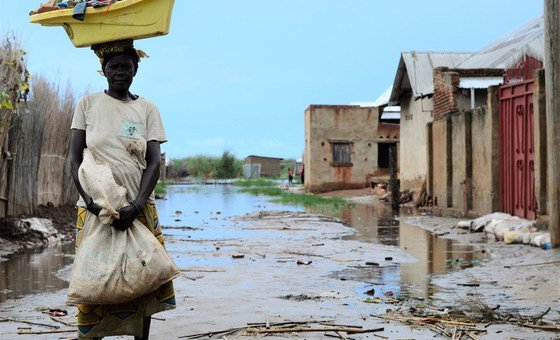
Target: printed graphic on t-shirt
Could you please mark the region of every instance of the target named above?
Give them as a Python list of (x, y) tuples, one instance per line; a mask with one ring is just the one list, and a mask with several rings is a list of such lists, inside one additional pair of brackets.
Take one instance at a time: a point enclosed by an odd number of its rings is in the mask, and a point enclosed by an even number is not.
[(119, 136), (129, 138), (136, 139), (140, 139), (141, 135), (142, 123), (140, 122), (127, 119), (124, 119), (121, 128)]

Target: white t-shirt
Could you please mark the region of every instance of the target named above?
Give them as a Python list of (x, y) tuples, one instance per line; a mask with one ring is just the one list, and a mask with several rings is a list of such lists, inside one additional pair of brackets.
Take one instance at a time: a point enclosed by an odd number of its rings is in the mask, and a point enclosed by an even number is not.
[[(103, 92), (85, 96), (79, 99), (73, 118), (71, 129), (86, 130), (86, 144), (88, 149), (92, 151), (95, 158), (110, 165), (116, 182), (127, 189), (127, 199), (131, 202), (136, 199), (139, 191), (142, 174), (146, 166), (145, 156), (148, 142), (154, 140), (162, 143), (167, 141), (165, 132), (159, 111), (155, 104), (139, 96), (136, 100), (122, 101), (114, 98)], [(84, 200), (80, 197), (77, 205), (85, 206)], [(155, 202), (153, 193), (149, 197), (149, 202)]]

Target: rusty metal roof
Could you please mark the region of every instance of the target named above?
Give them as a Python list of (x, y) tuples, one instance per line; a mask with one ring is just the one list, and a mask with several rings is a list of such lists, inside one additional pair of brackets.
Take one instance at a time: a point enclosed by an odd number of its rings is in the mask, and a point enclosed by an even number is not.
[(458, 68), (466, 69), (489, 68), (507, 68), (515, 63), (524, 55), (528, 55), (544, 62), (544, 20), (543, 16), (539, 16), (522, 25), (503, 37), (491, 43), (460, 64)]
[(472, 55), (472, 53), (464, 52), (402, 52), (394, 82), (390, 98), (390, 102), (394, 102), (398, 101), (401, 95), (406, 92), (411, 91), (415, 98), (433, 94), (433, 69), (437, 67), (444, 67), (455, 68)]

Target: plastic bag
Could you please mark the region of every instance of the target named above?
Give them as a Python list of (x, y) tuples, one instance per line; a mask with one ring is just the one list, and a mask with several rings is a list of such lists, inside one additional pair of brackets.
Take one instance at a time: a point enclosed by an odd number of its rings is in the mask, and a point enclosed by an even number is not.
[(102, 208), (99, 218), (91, 213), (87, 215), (83, 228), (82, 240), (78, 249), (73, 266), (72, 278), (68, 291), (67, 303), (71, 305), (82, 304), (113, 304), (127, 302), (151, 292), (180, 275), (181, 273), (165, 250), (148, 228), (137, 220), (125, 231), (121, 231), (109, 225), (118, 216), (117, 209), (128, 204), (126, 200), (126, 190), (115, 182), (109, 166), (95, 161), (90, 151), (86, 149), (84, 153), (84, 159), (79, 170), (80, 182), (84, 188)]

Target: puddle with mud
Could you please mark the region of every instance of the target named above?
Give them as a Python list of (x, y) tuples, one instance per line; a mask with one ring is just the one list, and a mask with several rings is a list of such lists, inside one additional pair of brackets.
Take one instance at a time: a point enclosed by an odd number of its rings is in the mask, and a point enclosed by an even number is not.
[(407, 223), (394, 218), (390, 209), (382, 205), (371, 206), (357, 205), (353, 208), (344, 210), (339, 217), (356, 229), (356, 233), (347, 239), (350, 239), (387, 245), (396, 246), (417, 258), (419, 262), (411, 264), (405, 264), (383, 267), (373, 267), (369, 269), (355, 271), (353, 279), (371, 283), (356, 293), (365, 298), (370, 297), (362, 293), (372, 288), (376, 291), (374, 296), (383, 297), (392, 296), (399, 297), (429, 299), (437, 290), (431, 283), (431, 275), (443, 274), (452, 271), (474, 266), (485, 260), (486, 256), (479, 247), (470, 245), (461, 244), (454, 240), (440, 238), (421, 228)]
[[(419, 262), (413, 264), (377, 267), (336, 274), (358, 281), (364, 281), (364, 289), (359, 289), (356, 294), (365, 296), (364, 291), (374, 288), (375, 296), (384, 297), (388, 295), (423, 298), (429, 298), (434, 291), (430, 281), (430, 275), (444, 273), (481, 260), (480, 254), (474, 247), (457, 244), (452, 241), (435, 237), (423, 229), (394, 220), (389, 210), (379, 206), (373, 207), (357, 205), (333, 215), (344, 220), (346, 224), (356, 228), (356, 233), (350, 239), (399, 247), (418, 258)], [(169, 187), (166, 200), (158, 200), (158, 210), (161, 224), (166, 227), (165, 232), (169, 239), (190, 240), (189, 249), (206, 253), (211, 251), (210, 247), (197, 244), (195, 240), (220, 240), (227, 248), (228, 238), (233, 242), (237, 239), (263, 236), (263, 231), (235, 230), (228, 228), (233, 222), (227, 218), (260, 211), (305, 211), (304, 207), (270, 202), (270, 197), (253, 195), (239, 192), (239, 188), (228, 185), (175, 185)], [(67, 287), (68, 283), (55, 276), (63, 267), (65, 271), (72, 262), (73, 244), (66, 244), (61, 246), (48, 248), (40, 252), (26, 252), (12, 256), (6, 261), (0, 263), (0, 301), (30, 294), (53, 291)], [(209, 256), (203, 260), (190, 260), (179, 255), (183, 247), (168, 241), (167, 248), (181, 267), (190, 265), (201, 266), (227, 266), (231, 261)], [(267, 238), (284, 237), (282, 232), (266, 231)], [(309, 211), (316, 212), (317, 208)]]
[(68, 283), (55, 275), (60, 269), (71, 264), (73, 260), (74, 245), (69, 243), (65, 244), (49, 247), (39, 251), (28, 251), (13, 255), (7, 260), (0, 263), (0, 301), (17, 298), (31, 294), (56, 291), (67, 287)]

